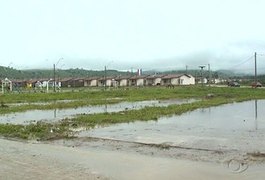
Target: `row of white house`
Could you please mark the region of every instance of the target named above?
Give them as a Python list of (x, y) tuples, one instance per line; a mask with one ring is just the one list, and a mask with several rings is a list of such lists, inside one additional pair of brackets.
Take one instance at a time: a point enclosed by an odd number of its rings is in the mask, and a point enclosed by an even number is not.
[(91, 77), (75, 78), (71, 78), (55, 79), (55, 81), (52, 79), (46, 80), (48, 79), (14, 80), (12, 81), (12, 85), (17, 88), (43, 88), (54, 87), (54, 85), (59, 88), (62, 87), (105, 87), (103, 86), (110, 87), (116, 87), (139, 86), (154, 86), (158, 85), (165, 86), (190, 85), (195, 85), (195, 79), (192, 75), (186, 74), (169, 74), (167, 75), (157, 75), (125, 76), (102, 77)]
[(82, 86), (87, 87), (99, 87), (103, 86), (112, 87), (116, 87), (121, 86), (119, 87), (132, 86), (151, 86), (160, 85), (164, 86), (173, 85), (173, 86), (178, 85), (194, 85), (195, 83), (195, 79), (192, 75), (184, 74), (170, 74), (168, 75), (152, 75), (130, 76), (124, 76), (108, 77), (104, 77), (96, 78), (98, 77), (82, 78), (78, 78), (74, 79), (64, 80), (61, 81), (62, 87), (78, 87)]

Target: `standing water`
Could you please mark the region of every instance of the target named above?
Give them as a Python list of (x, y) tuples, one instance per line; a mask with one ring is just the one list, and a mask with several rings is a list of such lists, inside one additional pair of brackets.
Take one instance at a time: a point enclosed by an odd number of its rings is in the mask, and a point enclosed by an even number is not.
[(42, 121), (51, 122), (55, 122), (65, 118), (70, 118), (76, 115), (81, 114), (90, 114), (108, 112), (117, 112), (126, 110), (139, 109), (149, 106), (167, 106), (173, 104), (177, 104), (190, 103), (195, 101), (195, 99), (176, 99), (172, 100), (151, 100), (147, 101), (127, 102), (123, 102), (115, 104), (110, 104), (91, 106), (87, 106), (75, 108), (62, 109), (46, 110), (29, 110), (25, 112), (21, 112), (8, 114), (0, 115), (0, 123), (23, 124), (28, 124), (34, 122)]
[(166, 143), (170, 145), (191, 148), (223, 149), (250, 149), (254, 150), (265, 149), (265, 120), (263, 111), (262, 111), (265, 106), (265, 100), (254, 100), (239, 103), (235, 103), (223, 105), (216, 107), (205, 108), (185, 113), (179, 116), (163, 117), (156, 121), (126, 123), (104, 127), (82, 132), (78, 135), (81, 137), (86, 137), (86, 136), (112, 139), (145, 143)]

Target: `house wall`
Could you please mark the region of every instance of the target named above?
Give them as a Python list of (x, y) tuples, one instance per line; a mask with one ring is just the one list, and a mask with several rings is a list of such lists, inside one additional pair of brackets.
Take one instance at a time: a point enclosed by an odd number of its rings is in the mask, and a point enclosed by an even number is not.
[(179, 85), (179, 78), (171, 78), (171, 85)]
[(154, 79), (147, 79), (146, 81), (146, 85), (150, 86), (153, 85), (154, 85)]
[(203, 82), (203, 84), (207, 84), (207, 79), (205, 78), (204, 77), (202, 82), (201, 82), (201, 78), (198, 79), (198, 84), (202, 84)]
[(155, 78), (154, 81), (154, 85), (162, 84), (161, 83), (161, 78)]
[(90, 82), (90, 86), (93, 87), (97, 86), (98, 84), (97, 80), (95, 79), (96, 80), (91, 80)]
[(194, 85), (195, 83), (195, 78), (193, 76), (189, 77), (185, 76), (181, 76), (180, 79), (180, 83), (181, 81), (180, 85)]
[(100, 87), (104, 86), (104, 80), (99, 80), (98, 83), (99, 88)]
[(110, 87), (111, 85), (112, 87), (112, 80), (111, 79), (107, 79), (106, 82), (106, 86)]
[(130, 79), (129, 82), (129, 86), (136, 86), (137, 84), (137, 80), (134, 79)]
[(80, 80), (74, 80), (73, 83), (72, 87), (84, 87), (84, 80), (82, 79), (78, 79)]
[(86, 87), (90, 86), (90, 81), (88, 80), (84, 80), (84, 86)]
[(143, 79), (137, 79), (136, 82), (136, 86), (144, 86), (145, 84), (145, 80)]
[(169, 79), (162, 79), (161, 81), (161, 85), (167, 85), (171, 84), (171, 80)]
[(128, 84), (128, 80), (126, 79), (121, 79), (119, 85), (120, 86), (127, 86)]

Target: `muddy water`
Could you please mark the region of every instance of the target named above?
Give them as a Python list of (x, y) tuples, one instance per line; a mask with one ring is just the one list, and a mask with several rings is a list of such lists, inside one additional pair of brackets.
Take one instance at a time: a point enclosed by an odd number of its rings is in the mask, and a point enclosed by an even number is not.
[(165, 100), (161, 101), (155, 100), (148, 101), (130, 102), (123, 102), (115, 104), (108, 105), (90, 106), (66, 109), (44, 110), (30, 110), (25, 112), (15, 113), (3, 115), (0, 116), (0, 123), (24, 124), (28, 124), (34, 122), (41, 121), (45, 121), (54, 122), (63, 119), (63, 118), (72, 117), (78, 114), (89, 114), (107, 112), (117, 112), (125, 110), (138, 109), (140, 109), (149, 106), (167, 106), (173, 104), (178, 104), (194, 102), (196, 100), (192, 99), (186, 100), (174, 99), (176, 100)]
[(259, 100), (257, 101), (251, 101), (229, 104), (216, 107), (195, 110), (195, 111), (186, 113), (180, 116), (167, 117), (161, 118), (157, 121), (126, 123), (82, 132), (78, 135), (81, 137), (89, 136), (94, 137), (114, 139), (128, 141), (147, 143), (165, 143), (169, 145), (193, 148), (227, 150), (255, 151), (265, 151), (265, 121), (264, 114), (265, 100)]

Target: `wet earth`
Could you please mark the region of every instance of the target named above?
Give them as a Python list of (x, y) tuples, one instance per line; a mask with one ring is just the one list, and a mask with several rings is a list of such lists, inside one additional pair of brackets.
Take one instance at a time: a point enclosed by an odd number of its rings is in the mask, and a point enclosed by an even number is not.
[[(30, 143), (1, 140), (0, 173), (6, 177), (12, 172), (11, 169), (17, 167), (21, 174), (30, 172), (32, 176), (49, 177), (47, 167), (54, 169), (58, 174), (51, 173), (49, 178), (64, 179), (86, 179), (205, 179), (265, 179), (265, 119), (263, 113), (263, 108), (265, 104), (265, 100), (256, 100), (229, 104), (208, 108), (200, 109), (177, 116), (164, 117), (155, 121), (127, 123), (118, 124), (105, 127), (98, 127), (92, 130), (79, 132), (76, 138), (69, 139), (55, 140), (41, 143), (37, 142), (30, 142)], [(36, 167), (34, 171), (19, 168), (23, 163), (28, 165), (26, 167)], [(45, 175), (41, 173), (41, 168), (44, 168)], [(67, 173), (70, 168), (74, 174)], [(12, 175), (13, 179), (20, 179), (17, 177)]]

